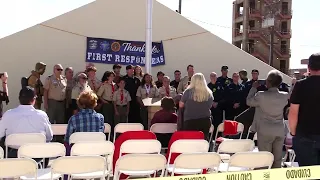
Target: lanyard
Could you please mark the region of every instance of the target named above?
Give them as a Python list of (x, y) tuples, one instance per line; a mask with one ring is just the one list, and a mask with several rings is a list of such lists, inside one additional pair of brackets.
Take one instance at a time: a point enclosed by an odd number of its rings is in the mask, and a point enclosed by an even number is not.
[(124, 98), (123, 90), (121, 90), (120, 93), (120, 99), (122, 105)]
[(151, 87), (150, 86), (149, 84), (148, 87), (145, 83), (146, 95), (148, 96), (150, 92)]

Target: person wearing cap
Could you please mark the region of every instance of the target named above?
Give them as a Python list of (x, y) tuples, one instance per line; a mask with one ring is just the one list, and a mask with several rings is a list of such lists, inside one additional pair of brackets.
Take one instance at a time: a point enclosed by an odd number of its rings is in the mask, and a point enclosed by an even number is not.
[(44, 94), (44, 90), (43, 85), (41, 81), (40, 76), (43, 75), (46, 69), (46, 64), (42, 62), (37, 62), (35, 66), (35, 70), (32, 71), (31, 74), (28, 79), (28, 86), (33, 87), (35, 90), (37, 95), (37, 99), (35, 104), (35, 108), (37, 109), (41, 109), (41, 105), (43, 101), (42, 98)]
[(228, 85), (233, 81), (232, 79), (228, 77), (228, 66), (223, 66), (221, 67), (221, 71), (222, 75), (221, 76), (217, 78), (217, 84), (219, 84), (222, 88), (222, 97), (219, 104), (220, 104), (218, 108), (220, 108), (221, 111), (226, 111), (227, 106), (226, 102), (228, 97), (227, 97), (228, 95), (226, 90)]
[(85, 91), (91, 91), (91, 89), (89, 85), (88, 84), (88, 78), (86, 74), (84, 73), (80, 73), (78, 76), (77, 84), (73, 87), (71, 95), (71, 104), (72, 114), (75, 114), (78, 110), (79, 109), (77, 105), (77, 100), (80, 94)]
[(125, 81), (125, 89), (129, 92), (131, 99), (130, 104), (130, 108), (128, 118), (128, 122), (131, 123), (141, 123), (140, 112), (140, 106), (138, 102), (136, 97), (137, 89), (138, 89), (140, 85), (140, 81), (138, 78), (134, 77), (134, 66), (130, 65), (127, 65), (126, 67), (127, 75), (126, 75), (123, 77)]
[(187, 67), (187, 71), (188, 75), (182, 78), (179, 83), (177, 90), (178, 95), (179, 94), (183, 93), (185, 89), (188, 89), (186, 88), (190, 85), (191, 79), (191, 78), (194, 74), (194, 66), (192, 65), (188, 65)]
[(244, 85), (248, 80), (247, 74), (248, 74), (246, 70), (244, 69), (240, 71), (239, 70), (240, 79), (243, 81), (240, 83)]
[(309, 57), (308, 68), (310, 75), (308, 78), (303, 79), (296, 82), (293, 89), (290, 100), (289, 123), (290, 132), (293, 137), (293, 148), (295, 152), (296, 156), (296, 162), (298, 162), (299, 166), (311, 166), (320, 164), (320, 129), (319, 131), (320, 123), (319, 119), (320, 115), (319, 107), (320, 97), (320, 53), (316, 53), (318, 54), (313, 54)]
[(61, 64), (58, 64), (54, 66), (54, 73), (46, 78), (44, 85), (44, 106), (48, 114), (50, 122), (53, 124), (57, 123), (59, 124), (63, 124), (65, 120), (65, 111), (66, 95), (67, 79), (62, 74), (63, 68)]
[(156, 87), (159, 89), (161, 86), (162, 88), (163, 82), (163, 77), (166, 75), (161, 71), (160, 70), (157, 74), (157, 79), (158, 79), (155, 83)]
[(114, 64), (113, 67), (113, 71), (115, 75), (114, 80), (114, 81), (117, 85), (120, 81), (120, 78), (123, 76), (120, 74), (122, 66), (119, 64)]
[[(53, 137), (53, 133), (51, 127), (48, 116), (44, 111), (40, 110), (34, 108), (34, 104), (36, 103), (36, 98), (37, 98), (35, 90), (31, 86), (26, 86), (20, 90), (19, 95), (19, 99), (20, 105), (13, 109), (6, 111), (0, 121), (0, 139), (11, 134), (32, 133), (41, 133), (45, 135), (47, 143), (51, 141)], [(17, 157), (17, 149), (9, 148), (8, 157), (12, 158)]]

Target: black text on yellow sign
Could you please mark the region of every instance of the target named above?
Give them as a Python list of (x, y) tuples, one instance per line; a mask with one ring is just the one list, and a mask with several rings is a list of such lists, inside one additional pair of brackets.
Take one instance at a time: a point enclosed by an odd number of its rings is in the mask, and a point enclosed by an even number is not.
[(316, 179), (320, 179), (320, 166), (305, 166), (307, 167), (289, 168), (270, 169), (262, 170), (247, 171), (231, 172), (222, 173), (202, 174), (198, 175), (178, 176), (156, 178), (156, 180), (299, 180)]

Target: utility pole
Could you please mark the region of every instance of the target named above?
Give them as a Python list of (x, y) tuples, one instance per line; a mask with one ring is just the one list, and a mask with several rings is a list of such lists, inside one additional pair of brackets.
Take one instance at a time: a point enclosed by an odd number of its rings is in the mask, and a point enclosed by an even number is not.
[(270, 29), (270, 48), (269, 61), (269, 65), (271, 66), (273, 65), (273, 61), (274, 47), (274, 32), (275, 34), (274, 30), (274, 26), (271, 26)]
[(179, 6), (178, 13), (181, 14), (182, 4), (182, 0), (179, 0)]

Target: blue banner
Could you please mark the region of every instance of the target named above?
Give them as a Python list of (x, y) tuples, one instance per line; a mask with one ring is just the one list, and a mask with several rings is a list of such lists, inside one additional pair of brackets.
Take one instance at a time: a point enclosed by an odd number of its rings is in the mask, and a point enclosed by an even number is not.
[[(136, 65), (145, 66), (145, 42), (135, 41), (126, 41), (110, 39), (96, 38), (87, 37), (86, 62), (101, 63), (109, 64)], [(163, 46), (162, 42), (158, 43), (152, 42), (152, 66), (165, 65), (165, 60)]]

